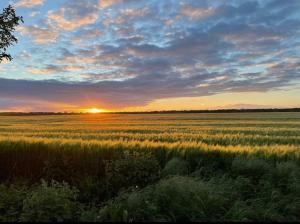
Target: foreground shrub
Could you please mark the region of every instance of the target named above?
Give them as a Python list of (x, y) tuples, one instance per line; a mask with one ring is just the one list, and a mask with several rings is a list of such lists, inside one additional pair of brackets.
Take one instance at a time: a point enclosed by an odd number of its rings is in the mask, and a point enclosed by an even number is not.
[(15, 222), (19, 220), (19, 217), (22, 210), (23, 204), (23, 200), (25, 199), (28, 189), (22, 186), (15, 186), (13, 185), (7, 186), (1, 183), (0, 188), (0, 222)]
[(162, 171), (162, 175), (165, 176), (169, 176), (176, 175), (181, 176), (188, 175), (189, 171), (189, 164), (184, 160), (180, 158), (173, 158), (167, 163)]
[(221, 195), (214, 191), (214, 188), (206, 183), (187, 177), (174, 177), (169, 179), (163, 180), (156, 184), (148, 187), (141, 191), (129, 193), (123, 193), (113, 201), (109, 202), (107, 206), (102, 209), (100, 213), (100, 219), (103, 221), (195, 221), (218, 220), (222, 215), (224, 211), (224, 206), (226, 199)]
[(123, 157), (113, 160), (107, 162), (105, 171), (106, 173), (106, 178), (108, 186), (108, 190), (112, 193), (117, 193), (121, 189), (125, 189), (132, 186), (139, 187), (143, 187), (150, 183), (151, 183), (159, 178), (160, 171), (160, 167), (158, 162), (156, 158), (152, 155), (148, 153), (130, 152), (131, 153), (126, 153)]
[(81, 179), (78, 180), (74, 183), (72, 183), (72, 186), (76, 186), (76, 188), (80, 191), (80, 195), (78, 196), (78, 200), (83, 203), (93, 204), (100, 203), (109, 199), (109, 195), (105, 180), (103, 177), (82, 176)]
[(283, 162), (277, 163), (275, 172), (275, 176), (276, 184), (280, 187), (282, 191), (287, 192), (293, 192), (295, 196), (296, 196), (300, 197), (300, 169), (295, 162), (291, 161), (287, 162)]
[(93, 206), (94, 207), (88, 208), (82, 211), (78, 220), (80, 222), (97, 222), (101, 221), (99, 220), (100, 218), (99, 213), (99, 209)]
[(240, 175), (251, 178), (257, 180), (266, 174), (270, 175), (272, 170), (270, 165), (265, 160), (257, 158), (250, 158), (238, 157), (233, 160), (231, 170), (233, 174), (237, 176)]
[(30, 192), (24, 201), (23, 211), (21, 215), (21, 221), (31, 221), (48, 222), (71, 221), (77, 219), (77, 215), (80, 211), (80, 207), (76, 200), (78, 193), (76, 189), (71, 187), (65, 183), (61, 184), (54, 182), (47, 184), (46, 182), (42, 182), (42, 184), (38, 186)]

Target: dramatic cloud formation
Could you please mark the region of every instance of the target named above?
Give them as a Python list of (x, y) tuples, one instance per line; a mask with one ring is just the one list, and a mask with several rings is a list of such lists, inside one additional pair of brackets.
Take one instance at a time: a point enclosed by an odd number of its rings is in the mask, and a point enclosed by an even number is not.
[[(33, 110), (42, 110), (41, 101), (47, 110), (56, 110), (60, 107), (75, 109), (93, 105), (97, 105), (112, 109), (120, 109), (132, 106), (142, 106), (158, 99), (181, 97), (198, 97), (231, 92), (264, 92), (284, 88), (293, 88), (300, 83), (300, 1), (296, 0), (283, 1), (279, 0), (220, 1), (192, 0), (175, 1), (143, 0), (65, 0), (58, 3), (49, 0), (40, 8), (20, 10), (27, 22), (19, 29), (20, 43), (13, 53), (19, 56), (24, 50), (31, 55), (24, 61), (24, 54), (0, 69), (0, 108), (14, 108), (18, 105)], [(27, 7), (42, 5), (43, 1), (17, 1)]]

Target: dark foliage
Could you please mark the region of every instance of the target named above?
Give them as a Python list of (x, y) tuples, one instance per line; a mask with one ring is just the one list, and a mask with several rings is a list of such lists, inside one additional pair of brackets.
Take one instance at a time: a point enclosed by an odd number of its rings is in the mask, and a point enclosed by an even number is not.
[(14, 34), (13, 34), (16, 28), (19, 24), (23, 22), (23, 18), (19, 16), (17, 16), (14, 8), (10, 5), (8, 7), (3, 9), (3, 11), (0, 15), (0, 64), (3, 59), (10, 60), (12, 60), (12, 56), (9, 54), (7, 52), (8, 47), (12, 45), (18, 41)]

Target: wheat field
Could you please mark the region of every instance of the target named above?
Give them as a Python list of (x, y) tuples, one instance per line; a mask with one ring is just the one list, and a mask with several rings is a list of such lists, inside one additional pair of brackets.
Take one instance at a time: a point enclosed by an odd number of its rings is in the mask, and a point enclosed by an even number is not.
[[(0, 221), (37, 220), (56, 221), (61, 209), (55, 205), (48, 206), (58, 211), (40, 215), (38, 208), (52, 200), (48, 194), (61, 194), (62, 204), (71, 203), (65, 192), (77, 195), (76, 203), (80, 204), (82, 212), (76, 212), (63, 220), (72, 221), (81, 219), (85, 221), (175, 221), (182, 220), (191, 221), (212, 220), (225, 221), (232, 220), (239, 221), (244, 220), (253, 221), (257, 220), (274, 221), (299, 220), (300, 196), (300, 113), (295, 112), (273, 113), (197, 113), (161, 114), (102, 114), (11, 116), (0, 116), (0, 182), (0, 194), (11, 195), (10, 191), (19, 192), (24, 187), (11, 187), (11, 184), (20, 183), (26, 186), (25, 194), (21, 194), (19, 201), (27, 201), (38, 207), (27, 209), (14, 198), (0, 197)], [(12, 201), (16, 203), (12, 213), (1, 212), (1, 207), (11, 206)], [(170, 202), (160, 208), (161, 201), (170, 194), (174, 201), (174, 205)], [(194, 194), (205, 195), (193, 204), (189, 204)], [(36, 195), (34, 199), (25, 195), (29, 192)], [(187, 212), (183, 214), (177, 210), (178, 206)], [(207, 208), (202, 207), (202, 200), (207, 200), (205, 204)], [(74, 191), (66, 183), (79, 190)], [(149, 206), (144, 200), (154, 203)], [(197, 210), (206, 211), (205, 215)], [(213, 209), (210, 213), (204, 209)], [(182, 204), (186, 199), (188, 204)]]
[(234, 146), (244, 147), (251, 146), (272, 146), (295, 147), (299, 146), (300, 140), (300, 117), (299, 113), (242, 113), (238, 114), (232, 114), (114, 114), (82, 115), (63, 115), (41, 116), (0, 116), (0, 136), (2, 140), (7, 139), (13, 140), (22, 139), (58, 140), (91, 141), (122, 141), (127, 143), (134, 141), (143, 142), (147, 141), (166, 144), (183, 142), (190, 143), (202, 143), (212, 147), (217, 146), (231, 147)]
[(235, 113), (233, 114), (119, 114), (75, 115), (29, 116), (4, 116), (0, 117), (0, 136), (1, 142), (6, 141), (10, 141), (15, 142), (21, 140), (28, 142), (64, 143), (69, 144), (75, 143), (86, 144), (122, 144), (127, 145), (134, 144), (140, 147), (159, 147), (174, 148), (178, 147), (183, 148), (192, 148), (219, 149), (229, 151), (250, 151), (264, 150), (282, 153), (286, 152), (293, 153), (297, 158), (300, 144), (300, 113)]

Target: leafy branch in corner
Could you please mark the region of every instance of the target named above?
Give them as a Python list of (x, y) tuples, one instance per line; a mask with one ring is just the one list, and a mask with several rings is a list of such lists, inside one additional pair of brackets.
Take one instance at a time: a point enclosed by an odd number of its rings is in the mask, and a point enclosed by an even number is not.
[(8, 53), (7, 52), (8, 47), (18, 42), (18, 39), (14, 36), (14, 32), (19, 24), (24, 22), (22, 17), (21, 16), (17, 16), (16, 13), (15, 9), (10, 5), (8, 7), (4, 8), (2, 13), (0, 15), (0, 63), (5, 59), (10, 61), (12, 60), (12, 56)]

